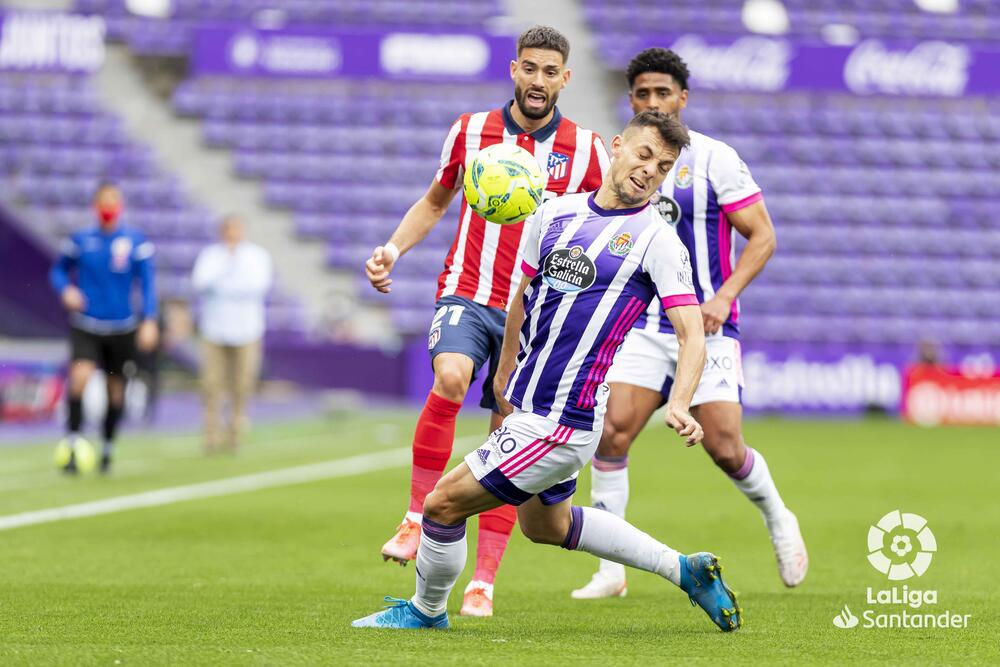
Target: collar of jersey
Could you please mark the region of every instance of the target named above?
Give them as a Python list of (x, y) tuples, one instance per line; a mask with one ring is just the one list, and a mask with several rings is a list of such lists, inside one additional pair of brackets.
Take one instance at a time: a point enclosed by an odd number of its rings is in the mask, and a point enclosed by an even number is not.
[(595, 198), (598, 191), (594, 191), (588, 198), (588, 204), (591, 210), (601, 216), (606, 217), (628, 216), (633, 215), (642, 211), (649, 205), (648, 201), (641, 206), (633, 208), (617, 209), (604, 209), (597, 204)]
[[(555, 132), (562, 118), (561, 114), (558, 107), (554, 107), (552, 118), (546, 125), (530, 133), (530, 136), (537, 141), (544, 142)], [(515, 135), (526, 134), (525, 130), (519, 126), (513, 118), (510, 110), (515, 101), (512, 99), (502, 107), (502, 114), (506, 130), (510, 134)]]

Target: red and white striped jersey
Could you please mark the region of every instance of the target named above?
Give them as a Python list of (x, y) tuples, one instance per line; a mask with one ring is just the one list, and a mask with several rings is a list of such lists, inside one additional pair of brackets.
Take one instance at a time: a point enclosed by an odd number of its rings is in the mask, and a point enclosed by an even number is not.
[[(463, 115), (453, 124), (443, 147), (437, 181), (448, 189), (460, 188), (465, 169), (474, 159), (478, 151), (493, 144), (504, 143), (516, 144), (534, 154), (541, 168), (548, 176), (544, 199), (598, 189), (609, 164), (608, 155), (600, 135), (563, 118), (557, 107), (548, 125), (528, 134), (518, 126), (509, 112), (513, 100), (500, 109)], [(502, 225), (487, 222), (472, 211), (463, 195), (460, 209), (458, 230), (439, 278), (436, 300), (448, 295), (457, 295), (481, 304), (506, 310), (521, 280), (520, 263), (516, 261), (524, 224)]]

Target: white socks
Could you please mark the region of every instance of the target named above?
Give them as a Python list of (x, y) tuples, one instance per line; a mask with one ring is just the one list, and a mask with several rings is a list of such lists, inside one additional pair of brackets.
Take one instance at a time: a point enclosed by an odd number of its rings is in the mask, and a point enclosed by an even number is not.
[(573, 506), (570, 530), (562, 547), (587, 552), (602, 558), (660, 575), (679, 586), (680, 580), (679, 553), (646, 534), (623, 519), (603, 510), (593, 508)]
[(758, 452), (747, 445), (745, 461), (739, 471), (730, 475), (735, 485), (761, 512), (768, 526), (781, 518), (786, 508), (777, 490), (764, 457)]
[(411, 601), (418, 610), (430, 617), (435, 617), (445, 612), (449, 595), (466, 564), (467, 552), (465, 522), (455, 525), (440, 524), (424, 517), (422, 523), (422, 536), (416, 559), (416, 592)]
[[(592, 462), (591, 473), (592, 478), (591, 505), (597, 509), (603, 509), (620, 518), (624, 518), (629, 496), (629, 482), (627, 464), (627, 457), (606, 457), (595, 455)], [(598, 570), (607, 578), (616, 581), (625, 581), (625, 568), (622, 564), (601, 558)]]

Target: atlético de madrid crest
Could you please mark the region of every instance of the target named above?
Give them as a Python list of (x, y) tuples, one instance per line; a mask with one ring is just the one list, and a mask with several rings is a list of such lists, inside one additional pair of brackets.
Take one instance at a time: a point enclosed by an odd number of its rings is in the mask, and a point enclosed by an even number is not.
[(620, 257), (625, 257), (632, 249), (634, 245), (632, 234), (628, 232), (624, 232), (611, 239), (608, 245), (608, 251), (613, 255)]
[(562, 179), (566, 176), (569, 161), (569, 157), (564, 154), (556, 152), (550, 152), (548, 157), (547, 166), (550, 181), (556, 181)]

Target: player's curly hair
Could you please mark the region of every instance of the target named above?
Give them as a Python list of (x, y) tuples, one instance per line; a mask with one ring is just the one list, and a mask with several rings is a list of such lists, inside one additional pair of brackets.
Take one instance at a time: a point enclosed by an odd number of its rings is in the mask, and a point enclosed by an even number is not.
[(561, 54), (565, 64), (568, 60), (571, 47), (566, 37), (553, 27), (537, 25), (526, 30), (519, 36), (517, 47), (517, 53), (519, 57), (523, 49), (530, 48), (535, 48), (556, 51)]
[(662, 48), (649, 48), (639, 53), (630, 61), (626, 73), (629, 88), (631, 89), (636, 78), (641, 74), (649, 72), (661, 73), (670, 75), (683, 90), (688, 90), (688, 81), (690, 73), (686, 64), (675, 51)]
[(666, 145), (675, 149), (678, 153), (691, 142), (687, 127), (676, 117), (653, 109), (647, 109), (635, 115), (626, 126), (626, 130), (630, 128), (653, 127), (659, 132), (661, 138)]

